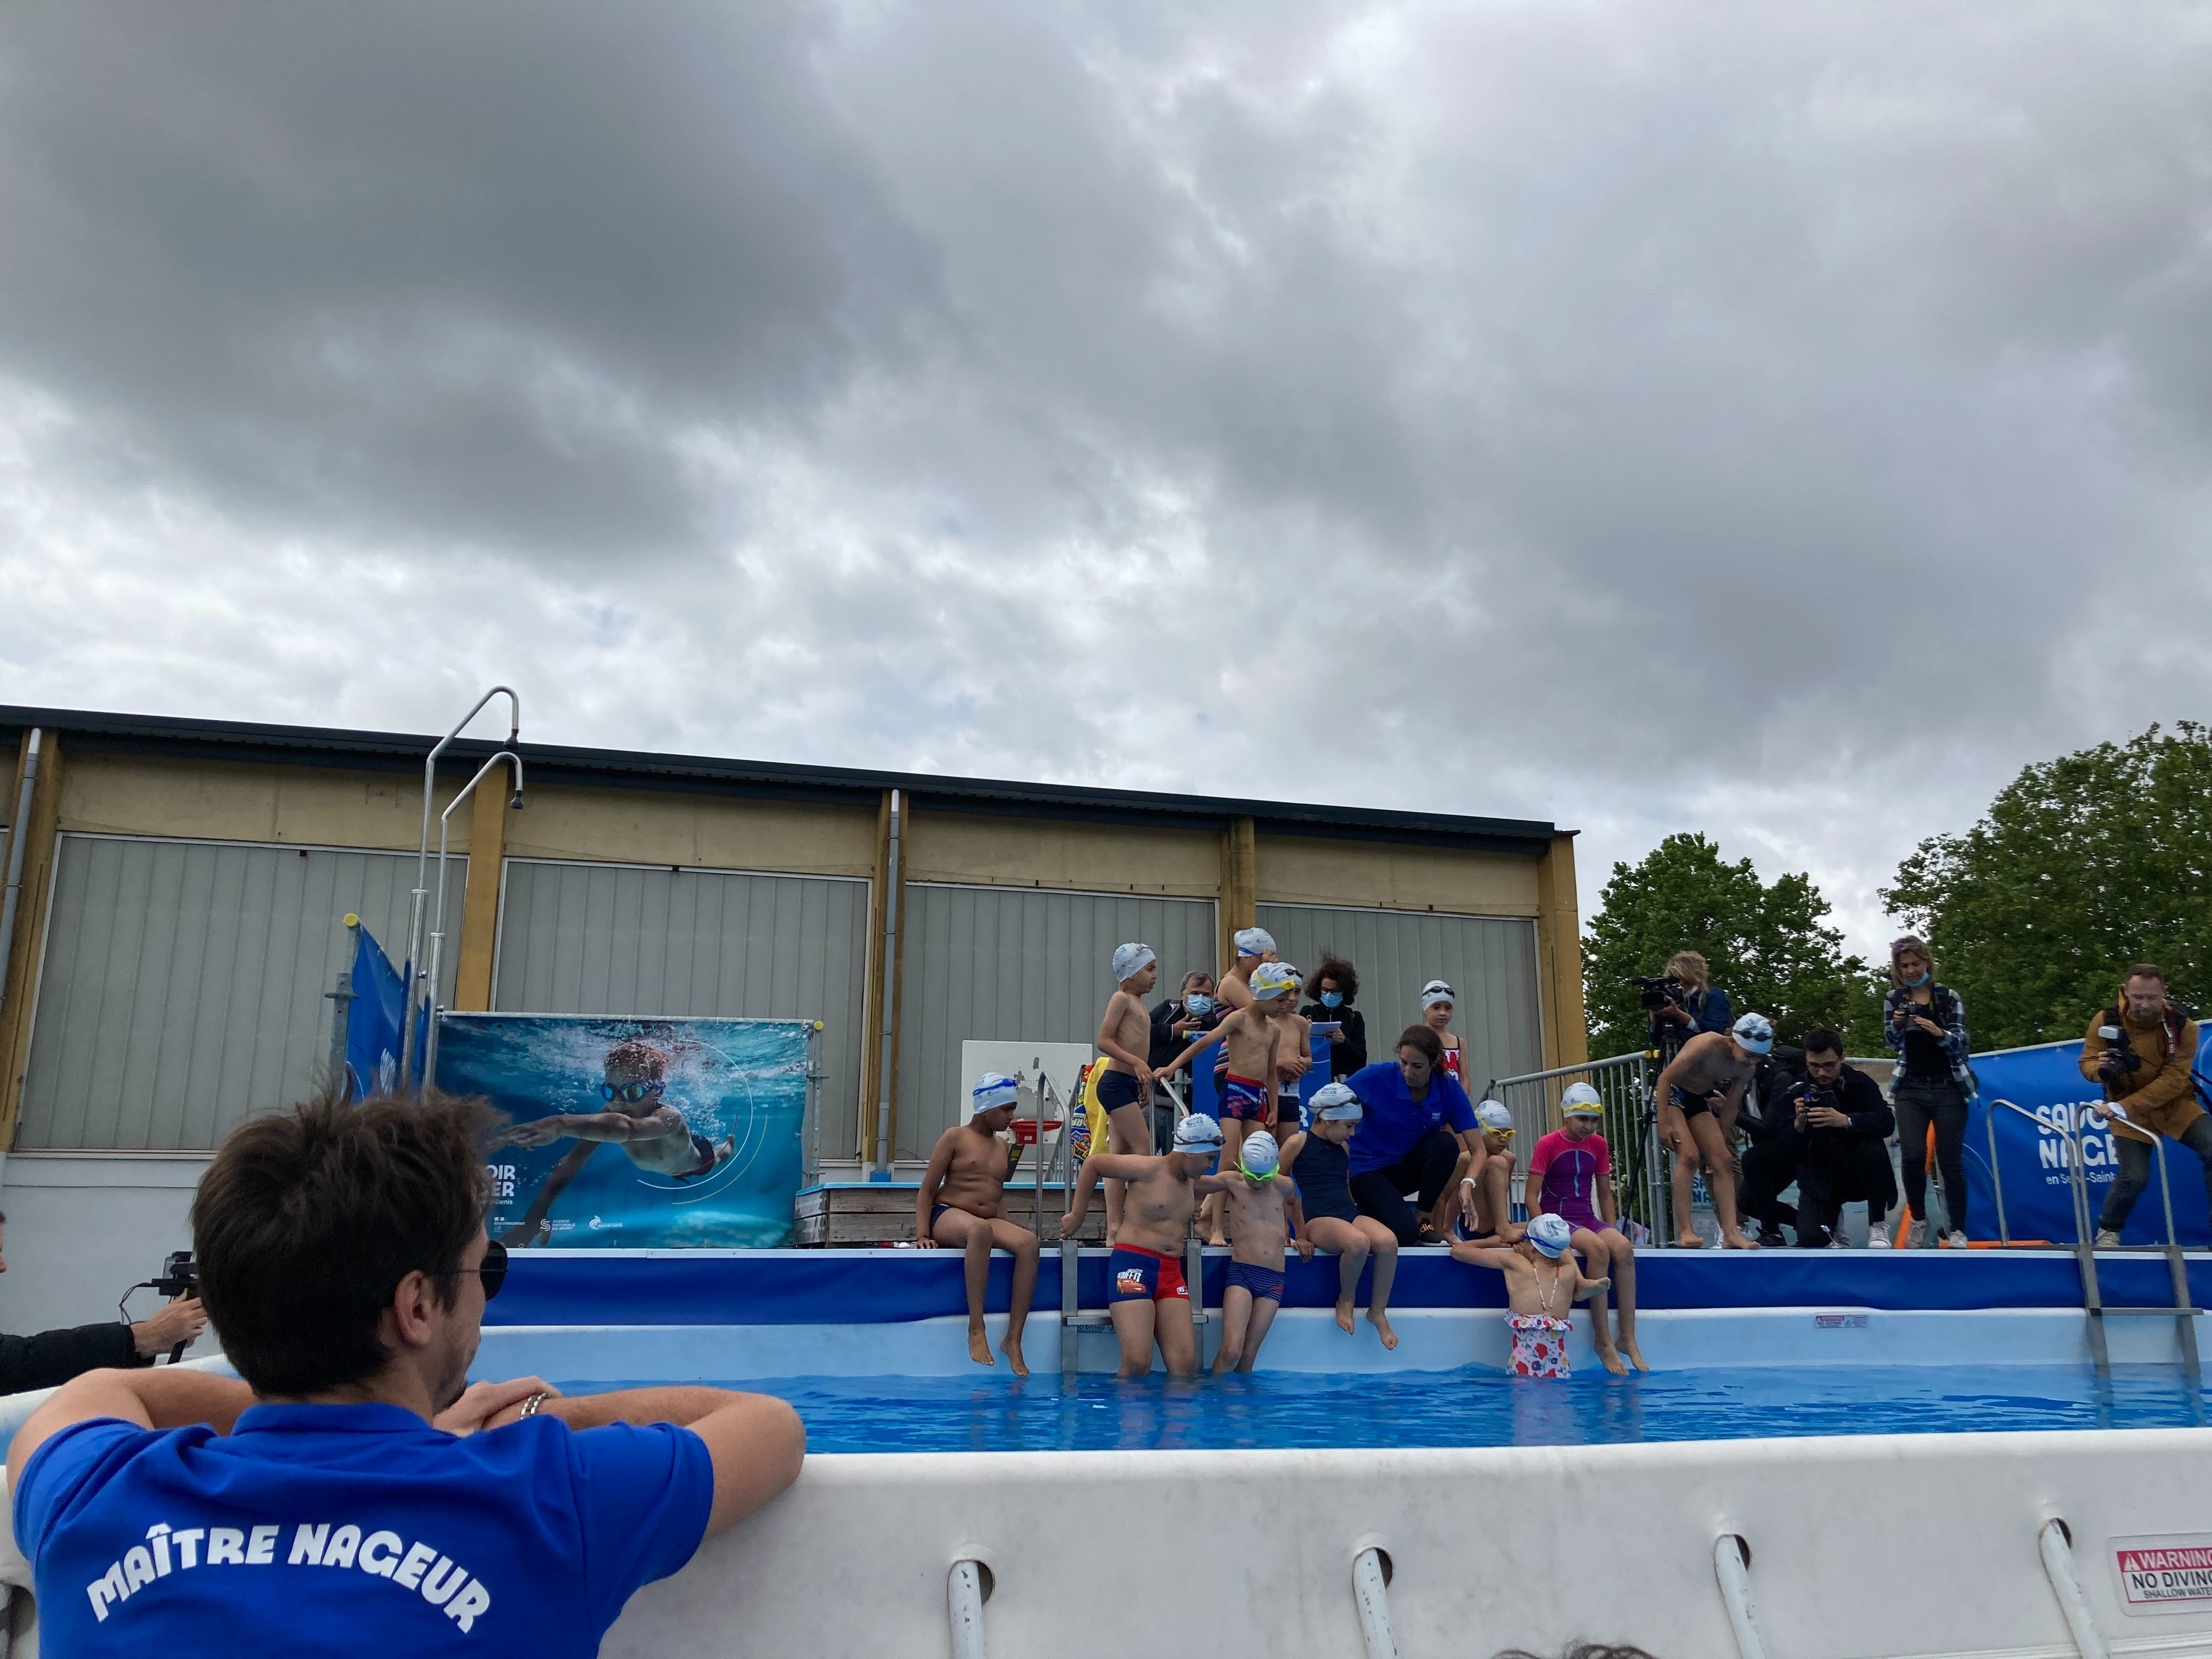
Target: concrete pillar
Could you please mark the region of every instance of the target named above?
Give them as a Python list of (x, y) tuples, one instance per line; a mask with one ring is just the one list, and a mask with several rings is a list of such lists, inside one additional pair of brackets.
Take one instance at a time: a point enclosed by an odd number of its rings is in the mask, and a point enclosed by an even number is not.
[(1579, 915), (1572, 834), (1555, 834), (1539, 865), (1538, 969), (1542, 996), (1544, 1069), (1577, 1064), (1588, 1060), (1588, 1040), (1579, 940)]
[(1253, 819), (1248, 816), (1232, 818), (1224, 836), (1218, 908), (1219, 930), (1219, 972), (1225, 973), (1235, 960), (1234, 933), (1257, 924), (1256, 836)]

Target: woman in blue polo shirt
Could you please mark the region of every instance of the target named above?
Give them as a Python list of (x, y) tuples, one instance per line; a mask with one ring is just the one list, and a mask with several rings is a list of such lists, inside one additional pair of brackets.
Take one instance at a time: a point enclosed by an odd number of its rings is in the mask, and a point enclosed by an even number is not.
[[(1436, 1205), (1460, 1173), (1462, 1156), (1469, 1161), (1466, 1173), (1478, 1177), (1484, 1155), (1472, 1103), (1459, 1083), (1442, 1071), (1443, 1049), (1436, 1031), (1425, 1024), (1408, 1027), (1398, 1040), (1395, 1059), (1367, 1066), (1344, 1080), (1365, 1109), (1360, 1132), (1350, 1143), (1350, 1187), (1360, 1212), (1388, 1226), (1403, 1245), (1445, 1243), (1432, 1221)], [(1408, 1191), (1417, 1195), (1413, 1206), (1406, 1202)]]

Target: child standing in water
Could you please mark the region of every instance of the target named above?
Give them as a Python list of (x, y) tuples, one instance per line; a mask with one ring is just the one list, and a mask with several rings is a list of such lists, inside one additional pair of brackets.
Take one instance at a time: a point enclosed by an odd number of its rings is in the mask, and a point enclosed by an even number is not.
[(1566, 1349), (1573, 1302), (1590, 1291), (1604, 1290), (1608, 1281), (1584, 1279), (1570, 1247), (1572, 1230), (1562, 1217), (1547, 1215), (1533, 1218), (1521, 1243), (1510, 1247), (1455, 1242), (1450, 1249), (1455, 1260), (1498, 1269), (1505, 1275), (1509, 1303), (1508, 1323), (1512, 1332), (1512, 1372), (1518, 1376), (1564, 1379), (1571, 1375)]
[[(1192, 1044), (1169, 1068), (1170, 1073), (1195, 1062), (1195, 1058), (1217, 1042), (1225, 1044), (1228, 1067), (1222, 1081), (1219, 1121), (1225, 1138), (1225, 1156), (1233, 1164), (1247, 1135), (1270, 1129), (1274, 1121), (1277, 1068), (1286, 1038), (1284, 1016), (1293, 1015), (1298, 979), (1295, 969), (1278, 963), (1264, 963), (1254, 969), (1249, 991), (1251, 1000)], [(1206, 1199), (1200, 1216), (1203, 1234), (1212, 1246), (1224, 1244), (1222, 1199), (1218, 1194)]]
[(1399, 1343), (1386, 1311), (1398, 1261), (1398, 1238), (1382, 1222), (1361, 1215), (1350, 1192), (1347, 1144), (1358, 1130), (1364, 1109), (1357, 1096), (1341, 1082), (1332, 1082), (1316, 1091), (1311, 1102), (1313, 1127), (1291, 1138), (1279, 1157), (1283, 1173), (1294, 1176), (1304, 1216), (1303, 1231), (1308, 1241), (1339, 1256), (1340, 1286), (1335, 1311), (1336, 1322), (1345, 1334), (1353, 1334), (1354, 1304), (1360, 1274), (1371, 1256), (1374, 1271), (1368, 1316), (1386, 1350), (1394, 1350)]
[(1231, 1171), (1201, 1178), (1194, 1186), (1201, 1194), (1221, 1194), (1235, 1213), (1232, 1254), (1223, 1300), (1224, 1338), (1214, 1369), (1216, 1376), (1232, 1370), (1249, 1373), (1282, 1301), (1285, 1247), (1295, 1239), (1302, 1260), (1310, 1260), (1314, 1245), (1306, 1238), (1297, 1190), (1288, 1182), (1279, 1180), (1279, 1152), (1271, 1135), (1255, 1133), (1243, 1141), (1238, 1164)]
[(992, 1251), (1004, 1249), (1015, 1258), (1004, 1351), (1015, 1376), (1029, 1375), (1022, 1349), (1023, 1334), (1037, 1276), (1039, 1249), (1036, 1235), (1009, 1219), (1004, 1212), (1004, 1184), (1022, 1157), (1023, 1147), (1000, 1139), (1018, 1112), (1018, 1081), (1002, 1073), (984, 1073), (970, 1091), (968, 1122), (945, 1129), (935, 1146), (916, 1194), (916, 1244), (924, 1249), (944, 1247), (963, 1249), (970, 1359), (984, 1366), (994, 1364), (985, 1327), (984, 1302)]
[[(1097, 1036), (1097, 1045), (1107, 1057), (1103, 1069), (1093, 1076), (1093, 1090), (1110, 1126), (1109, 1153), (1117, 1156), (1150, 1157), (1153, 1147), (1147, 1111), (1156, 1076), (1150, 1063), (1152, 1020), (1142, 1000), (1158, 979), (1156, 954), (1149, 945), (1132, 942), (1116, 947), (1110, 964), (1118, 987), (1106, 1006)], [(1124, 1183), (1115, 1180), (1107, 1188), (1108, 1242), (1118, 1237), (1124, 1199)]]
[(1571, 1245), (1592, 1270), (1606, 1269), (1618, 1301), (1620, 1335), (1618, 1350), (1608, 1329), (1605, 1295), (1601, 1291), (1589, 1298), (1595, 1349), (1607, 1371), (1624, 1376), (1632, 1364), (1638, 1370), (1649, 1370), (1638, 1346), (1634, 1332), (1635, 1256), (1633, 1247), (1617, 1225), (1617, 1201), (1612, 1188), (1609, 1148), (1600, 1130), (1604, 1103), (1593, 1085), (1577, 1082), (1565, 1090), (1561, 1106), (1565, 1127), (1540, 1138), (1529, 1164), (1524, 1200), (1532, 1218), (1546, 1212), (1564, 1218), (1572, 1227)]

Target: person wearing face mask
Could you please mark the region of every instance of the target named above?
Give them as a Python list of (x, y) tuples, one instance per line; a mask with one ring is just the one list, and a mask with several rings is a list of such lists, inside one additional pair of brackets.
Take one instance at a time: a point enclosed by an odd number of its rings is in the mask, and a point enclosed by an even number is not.
[(1321, 1027), (1333, 1023), (1338, 1029), (1328, 1033), (1331, 1080), (1339, 1082), (1367, 1066), (1368, 1057), (1364, 1017), (1352, 1004), (1358, 994), (1358, 978), (1352, 963), (1330, 954), (1323, 954), (1309, 982), (1316, 999), (1300, 1009), (1300, 1014)]
[[(1156, 1075), (1164, 1075), (1188, 1047), (1210, 1031), (1226, 1011), (1216, 1001), (1216, 981), (1204, 970), (1193, 970), (1184, 975), (1176, 994), (1152, 1008), (1149, 1061)], [(1152, 1106), (1156, 1146), (1166, 1146), (1171, 1141), (1175, 1121), (1173, 1101), (1164, 1085), (1155, 1088)]]
[(1926, 1188), (1928, 1130), (1934, 1125), (1936, 1163), (1947, 1216), (1944, 1246), (1966, 1248), (1967, 1198), (1963, 1150), (1972, 1079), (1966, 1063), (1970, 1048), (1962, 1000), (1954, 990), (1934, 980), (1932, 955), (1924, 939), (1908, 934), (1892, 944), (1891, 989), (1885, 998), (1883, 1036), (1896, 1060), (1892, 1094), (1902, 1164), (1904, 1197), (1913, 1216), (1904, 1248), (1922, 1248), (1929, 1231)]

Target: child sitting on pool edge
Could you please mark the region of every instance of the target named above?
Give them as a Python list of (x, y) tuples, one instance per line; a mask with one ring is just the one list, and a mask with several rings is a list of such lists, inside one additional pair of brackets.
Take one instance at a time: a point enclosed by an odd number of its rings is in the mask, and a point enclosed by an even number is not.
[(1285, 1285), (1284, 1261), (1286, 1245), (1294, 1238), (1302, 1260), (1310, 1260), (1314, 1246), (1305, 1237), (1297, 1191), (1288, 1180), (1279, 1181), (1280, 1152), (1271, 1135), (1255, 1133), (1243, 1140), (1234, 1170), (1203, 1177), (1194, 1184), (1200, 1194), (1222, 1194), (1233, 1214), (1231, 1255), (1223, 1301), (1223, 1340), (1214, 1368), (1216, 1376), (1231, 1370), (1249, 1373), (1253, 1370), (1259, 1348), (1280, 1307)]
[(1039, 1250), (1036, 1235), (1005, 1216), (1004, 1185), (1024, 1154), (1022, 1145), (1000, 1139), (1018, 1112), (1018, 1084), (1014, 1077), (988, 1072), (979, 1078), (969, 1095), (968, 1121), (944, 1130), (932, 1153), (916, 1194), (916, 1244), (922, 1249), (963, 1249), (970, 1358), (979, 1364), (994, 1365), (985, 1326), (985, 1297), (993, 1249), (1012, 1253), (1015, 1264), (1003, 1350), (1016, 1376), (1029, 1374), (1022, 1350), (1023, 1334), (1038, 1271)]
[(1617, 1349), (1608, 1328), (1606, 1293), (1599, 1291), (1589, 1297), (1594, 1345), (1601, 1364), (1615, 1375), (1626, 1375), (1629, 1366), (1648, 1371), (1634, 1336), (1635, 1254), (1630, 1240), (1619, 1230), (1608, 1146), (1599, 1129), (1604, 1110), (1602, 1099), (1592, 1085), (1578, 1082), (1566, 1088), (1560, 1104), (1565, 1127), (1540, 1138), (1529, 1163), (1524, 1200), (1530, 1218), (1547, 1212), (1562, 1217), (1572, 1226), (1571, 1246), (1591, 1270), (1606, 1270), (1619, 1310), (1620, 1345)]
[(1512, 1333), (1511, 1372), (1521, 1376), (1566, 1379), (1571, 1374), (1565, 1341), (1572, 1328), (1569, 1316), (1573, 1303), (1585, 1294), (1607, 1288), (1607, 1279), (1588, 1280), (1582, 1276), (1571, 1248), (1572, 1229), (1564, 1218), (1549, 1214), (1532, 1218), (1522, 1240), (1512, 1246), (1483, 1245), (1459, 1240), (1450, 1249), (1455, 1260), (1497, 1269), (1504, 1274), (1509, 1303), (1508, 1322)]
[(1349, 1335), (1354, 1332), (1355, 1298), (1361, 1273), (1371, 1256), (1374, 1267), (1368, 1318), (1387, 1351), (1399, 1345), (1386, 1313), (1397, 1267), (1399, 1245), (1395, 1234), (1382, 1222), (1360, 1214), (1349, 1190), (1348, 1146), (1364, 1115), (1362, 1103), (1342, 1082), (1331, 1082), (1319, 1089), (1311, 1099), (1312, 1128), (1291, 1138), (1281, 1152), (1281, 1170), (1295, 1179), (1304, 1217), (1302, 1232), (1314, 1244), (1339, 1256), (1340, 1283), (1334, 1317), (1340, 1329)]

